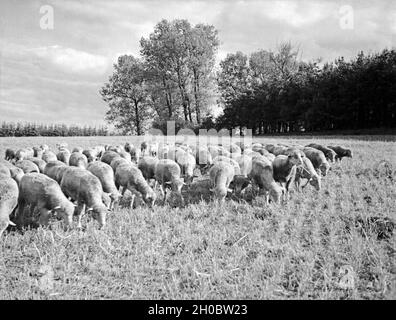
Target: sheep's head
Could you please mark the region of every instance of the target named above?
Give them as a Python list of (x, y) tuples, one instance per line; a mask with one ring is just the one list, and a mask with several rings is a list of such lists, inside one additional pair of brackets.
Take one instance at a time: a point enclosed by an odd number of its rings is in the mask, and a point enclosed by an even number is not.
[(304, 157), (303, 153), (299, 150), (296, 149), (289, 152), (288, 157), (289, 161), (294, 165), (298, 166), (303, 165), (303, 161), (302, 158)]
[(269, 193), (269, 197), (272, 202), (276, 203), (280, 203), (282, 197), (285, 193), (285, 189), (282, 187), (276, 184), (270, 189)]
[(156, 193), (152, 190), (150, 191), (145, 195), (144, 200), (145, 202), (150, 208), (153, 207), (157, 197)]
[(352, 158), (352, 151), (349, 149), (347, 149), (346, 152), (346, 156)]
[(233, 180), (230, 185), (230, 189), (234, 189), (236, 195), (240, 195), (240, 194), (250, 183), (250, 179), (242, 175), (235, 175)]
[(87, 212), (92, 212), (92, 216), (93, 216), (95, 220), (97, 220), (99, 224), (99, 228), (102, 229), (106, 224), (106, 215), (107, 215), (109, 211), (107, 207), (103, 204), (102, 205), (98, 205), (94, 206), (91, 208), (87, 209)]
[(319, 169), (322, 175), (325, 176), (326, 176), (328, 172), (330, 169), (330, 165), (327, 161), (323, 163), (319, 166)]
[(310, 183), (318, 192), (321, 188), (321, 180), (320, 176), (313, 176), (311, 180), (310, 179)]
[(327, 153), (326, 155), (329, 161), (334, 162), (336, 159), (336, 153), (332, 150), (330, 149)]

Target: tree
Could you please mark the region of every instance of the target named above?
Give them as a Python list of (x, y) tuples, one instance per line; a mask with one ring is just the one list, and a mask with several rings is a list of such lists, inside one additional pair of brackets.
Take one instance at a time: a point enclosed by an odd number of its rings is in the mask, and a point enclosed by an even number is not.
[(109, 82), (104, 85), (100, 92), (103, 98), (109, 105), (109, 109), (106, 114), (106, 121), (114, 124), (117, 129), (122, 129), (125, 134), (130, 133), (135, 133), (139, 135), (143, 134), (146, 125), (153, 113), (148, 102), (148, 93), (145, 78), (145, 69), (143, 63), (138, 59), (129, 55), (123, 55), (118, 58), (117, 64), (114, 64), (114, 70), (113, 75), (109, 78)]

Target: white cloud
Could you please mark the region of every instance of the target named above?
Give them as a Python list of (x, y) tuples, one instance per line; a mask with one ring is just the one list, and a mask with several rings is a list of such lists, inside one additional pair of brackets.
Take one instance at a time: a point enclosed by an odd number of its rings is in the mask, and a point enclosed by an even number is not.
[(48, 46), (30, 49), (29, 51), (31, 51), (39, 57), (43, 59), (47, 60), (58, 67), (62, 70), (66, 72), (77, 73), (84, 73), (86, 72), (98, 74), (103, 74), (106, 70), (109, 64), (107, 57), (91, 54), (83, 51), (79, 51), (72, 48), (66, 48), (56, 45), (52, 46)]

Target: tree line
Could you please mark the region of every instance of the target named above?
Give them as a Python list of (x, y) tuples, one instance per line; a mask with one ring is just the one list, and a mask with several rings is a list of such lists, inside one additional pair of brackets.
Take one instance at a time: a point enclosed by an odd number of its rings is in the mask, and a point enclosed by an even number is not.
[(342, 56), (333, 62), (321, 64), (319, 60), (308, 62), (298, 61), (298, 50), (289, 43), (282, 43), (275, 52), (260, 50), (248, 56), (240, 52), (230, 54), (220, 63), (221, 69), (218, 79), (218, 84), (225, 113), (217, 120), (217, 126), (222, 127), (233, 128), (237, 126), (251, 128), (254, 134), (324, 131), (352, 129), (396, 128), (396, 51), (386, 49), (381, 52), (366, 55), (362, 52), (348, 62)]
[(33, 136), (106, 136), (111, 134), (108, 129), (104, 126), (97, 127), (87, 126), (80, 126), (74, 125), (68, 126), (64, 124), (46, 124), (26, 123), (22, 123), (2, 122), (0, 125), (0, 137), (10, 137)]
[[(119, 57), (113, 73), (101, 89), (100, 93), (109, 106), (105, 118), (124, 134), (142, 134), (150, 127), (165, 129), (167, 120), (175, 120), (177, 128), (188, 128), (195, 129), (246, 128), (253, 129), (253, 134), (325, 131), (349, 129), (394, 128), (396, 123), (395, 107), (396, 53), (394, 49), (366, 55), (362, 52), (348, 62), (341, 57), (332, 62), (323, 63), (320, 59), (307, 62), (301, 61), (298, 48), (288, 42), (282, 43), (274, 50), (259, 50), (248, 55), (241, 52), (228, 54), (216, 70), (215, 63), (219, 44), (218, 33), (214, 26), (203, 24), (192, 25), (186, 20), (161, 20), (149, 36), (140, 40), (140, 56), (125, 55)], [(213, 105), (219, 105), (224, 112), (215, 120), (210, 111)]]

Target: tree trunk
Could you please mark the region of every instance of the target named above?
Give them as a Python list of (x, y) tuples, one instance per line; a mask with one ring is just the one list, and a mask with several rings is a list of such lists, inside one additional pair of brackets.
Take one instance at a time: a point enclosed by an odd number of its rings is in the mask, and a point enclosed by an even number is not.
[(201, 124), (200, 103), (199, 95), (200, 93), (199, 82), (199, 78), (198, 74), (196, 70), (194, 70), (194, 91), (195, 103), (195, 107), (197, 123), (200, 124)]
[(142, 132), (141, 127), (140, 117), (139, 113), (138, 104), (139, 103), (136, 99), (134, 102), (135, 106), (135, 122), (137, 135), (141, 135)]
[(163, 84), (165, 92), (166, 102), (168, 110), (168, 115), (170, 119), (172, 116), (172, 100), (171, 95), (169, 91), (169, 87), (166, 83), (166, 81), (164, 77), (163, 78)]

